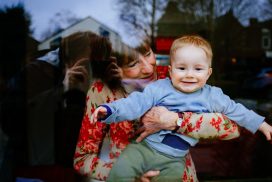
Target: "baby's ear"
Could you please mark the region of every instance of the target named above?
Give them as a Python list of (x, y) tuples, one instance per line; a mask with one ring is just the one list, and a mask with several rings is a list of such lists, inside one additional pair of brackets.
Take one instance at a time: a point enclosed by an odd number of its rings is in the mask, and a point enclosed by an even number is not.
[(211, 76), (212, 72), (212, 68), (209, 68), (208, 73), (208, 78)]
[(170, 78), (171, 78), (171, 76), (172, 68), (170, 64), (168, 67), (168, 70)]

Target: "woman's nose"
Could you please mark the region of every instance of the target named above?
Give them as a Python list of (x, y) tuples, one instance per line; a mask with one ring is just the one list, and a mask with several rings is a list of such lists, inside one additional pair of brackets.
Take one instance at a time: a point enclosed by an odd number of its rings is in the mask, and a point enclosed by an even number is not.
[(143, 62), (142, 60), (142, 66), (141, 68), (142, 70), (141, 69), (142, 73), (147, 74), (153, 73), (154, 69), (154, 66), (148, 62), (144, 60)]

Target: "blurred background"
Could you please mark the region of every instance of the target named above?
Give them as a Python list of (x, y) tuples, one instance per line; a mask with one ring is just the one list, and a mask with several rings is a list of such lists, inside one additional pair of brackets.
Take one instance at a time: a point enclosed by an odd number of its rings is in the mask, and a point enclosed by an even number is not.
[[(51, 0), (44, 1), (40, 0), (1, 0), (0, 5), (0, 90), (0, 109), (8, 106), (3, 105), (5, 88), (17, 88), (14, 78), (25, 66), (34, 61), (48, 50), (58, 47), (62, 38), (77, 31), (90, 31), (109, 38), (115, 51), (121, 53), (131, 48), (135, 48), (145, 42), (150, 44), (156, 54), (158, 69), (162, 77), (167, 74), (167, 66), (169, 62), (169, 49), (174, 39), (185, 34), (198, 34), (210, 41), (214, 52), (213, 65), (213, 74), (208, 83), (221, 87), (225, 93), (235, 100), (267, 117), (268, 123), (272, 124), (272, 0), (129, 0), (80, 0), (76, 1), (70, 0), (55, 1)], [(253, 135), (241, 128), (241, 138), (229, 141), (203, 141), (191, 150), (200, 181), (272, 181), (272, 174), (270, 165), (272, 164), (272, 146), (258, 133)], [(37, 178), (47, 181), (77, 181), (74, 176), (69, 178), (63, 169), (51, 164), (37, 165), (26, 160), (16, 167), (15, 173), (18, 177)], [(26, 127), (23, 121), (19, 121), (27, 112), (26, 108), (15, 105), (19, 101), (25, 99), (28, 91), (22, 90), (19, 92), (15, 92), (10, 103), (10, 112), (19, 111), (10, 116), (13, 123), (9, 123), (14, 132), (26, 138), (27, 132), (22, 129)], [(21, 145), (18, 150), (27, 151), (23, 141), (18, 141)], [(3, 123), (1, 120), (2, 128), (6, 128)], [(6, 140), (2, 136), (1, 141)]]

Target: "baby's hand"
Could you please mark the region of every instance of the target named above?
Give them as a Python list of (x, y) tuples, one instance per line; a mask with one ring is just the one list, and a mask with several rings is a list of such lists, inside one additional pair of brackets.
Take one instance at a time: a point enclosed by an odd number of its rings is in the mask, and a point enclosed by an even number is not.
[(101, 106), (99, 106), (94, 112), (92, 115), (91, 119), (91, 123), (96, 123), (98, 119), (105, 117), (107, 114), (107, 109), (105, 107)]
[(267, 140), (270, 141), (271, 141), (272, 131), (272, 126), (265, 122), (264, 122), (260, 125), (259, 130), (260, 131), (265, 135)]

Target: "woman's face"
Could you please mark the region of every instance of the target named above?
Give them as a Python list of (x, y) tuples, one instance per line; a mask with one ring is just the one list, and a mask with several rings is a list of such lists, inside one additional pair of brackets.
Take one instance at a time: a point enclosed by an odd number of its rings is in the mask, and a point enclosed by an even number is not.
[(126, 65), (122, 67), (122, 79), (146, 79), (155, 80), (157, 79), (156, 68), (156, 61), (155, 56), (152, 50), (151, 49), (144, 54), (145, 55), (139, 54), (139, 58), (132, 61)]

